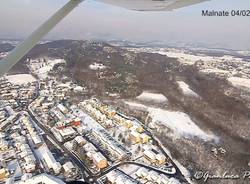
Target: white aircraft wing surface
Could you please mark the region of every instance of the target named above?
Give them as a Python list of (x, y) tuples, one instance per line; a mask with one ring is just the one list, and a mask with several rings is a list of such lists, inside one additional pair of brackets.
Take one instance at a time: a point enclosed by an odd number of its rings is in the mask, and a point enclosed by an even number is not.
[(172, 10), (188, 6), (203, 2), (209, 0), (95, 0), (98, 1), (109, 4), (122, 7), (127, 9), (139, 11), (172, 11)]

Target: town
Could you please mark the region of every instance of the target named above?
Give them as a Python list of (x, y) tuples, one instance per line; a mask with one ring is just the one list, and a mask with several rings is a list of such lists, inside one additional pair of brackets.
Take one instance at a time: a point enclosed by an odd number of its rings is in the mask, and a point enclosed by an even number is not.
[(89, 183), (155, 183), (162, 184), (185, 183), (185, 178), (157, 140), (153, 136), (145, 125), (137, 119), (123, 113), (95, 98), (87, 98), (76, 103), (71, 101), (69, 96), (75, 93), (84, 93), (87, 89), (77, 85), (68, 79), (60, 79), (48, 73), (56, 66), (59, 67), (64, 64), (63, 60), (53, 60), (37, 62), (29, 59), (29, 67), (34, 75), (22, 74), (2, 77), (0, 83), (1, 90), (0, 117), (0, 183), (4, 182), (11, 183), (62, 183), (70, 181), (85, 181)]

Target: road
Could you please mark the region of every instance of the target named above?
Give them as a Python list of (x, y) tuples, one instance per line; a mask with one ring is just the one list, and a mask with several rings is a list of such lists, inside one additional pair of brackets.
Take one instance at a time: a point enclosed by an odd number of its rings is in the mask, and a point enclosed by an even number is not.
[[(149, 128), (137, 119), (134, 117), (129, 117), (121, 113), (117, 113), (121, 116), (126, 119), (138, 122), (145, 130), (147, 134), (151, 137), (153, 141), (156, 145), (167, 158), (171, 158), (165, 151), (163, 147), (159, 142), (152, 134), (148, 129)], [(188, 182), (187, 181), (185, 177), (181, 172), (175, 163), (171, 160), (171, 162), (176, 169), (176, 176), (181, 180), (184, 182)]]
[(89, 177), (84, 174), (86, 172), (90, 175), (92, 174), (90, 170), (86, 167), (84, 163), (77, 155), (72, 152), (71, 152), (63, 146), (61, 144), (47, 128), (45, 128), (33, 114), (32, 110), (29, 108), (28, 107), (28, 112), (33, 121), (50, 137), (57, 145), (59, 145), (62, 150), (70, 156), (70, 157), (79, 168), (81, 171), (83, 177), (85, 181), (89, 181), (88, 180)]
[[(159, 173), (171, 176), (173, 177), (174, 176), (185, 182), (187, 181), (178, 168), (172, 160), (171, 161), (176, 170), (176, 174), (172, 175), (171, 175), (165, 171), (145, 164), (133, 161), (126, 161), (118, 163), (97, 174), (93, 174), (90, 170), (78, 156), (73, 152), (72, 152), (63, 146), (54, 136), (50, 131), (50, 130), (43, 125), (36, 117), (33, 112), (30, 108), (30, 106), (28, 106), (28, 112), (30, 116), (37, 125), (60, 147), (63, 151), (69, 155), (71, 159), (79, 168), (82, 174), (82, 178), (86, 181), (94, 180), (95, 181), (109, 172), (121, 166), (128, 164), (136, 165), (151, 170), (153, 170)], [(170, 158), (170, 157), (165, 151), (159, 141), (155, 139), (151, 132), (149, 131), (147, 126), (146, 126), (134, 117), (129, 117), (121, 113), (117, 113), (126, 119), (132, 120), (137, 122), (144, 128), (146, 132), (152, 139), (155, 144), (159, 147), (161, 151), (166, 157)], [(39, 81), (36, 87), (36, 89), (35, 100), (39, 95), (39, 90), (40, 86)]]

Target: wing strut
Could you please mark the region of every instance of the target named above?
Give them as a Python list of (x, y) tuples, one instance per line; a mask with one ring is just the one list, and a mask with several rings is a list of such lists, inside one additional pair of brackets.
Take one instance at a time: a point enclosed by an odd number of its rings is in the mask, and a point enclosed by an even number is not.
[(43, 37), (57, 24), (66, 16), (79, 4), (84, 0), (70, 0), (68, 3), (59, 10), (48, 20), (43, 24), (35, 31), (24, 41), (20, 44), (4, 58), (0, 61), (0, 76), (1, 76), (7, 72), (24, 56), (36, 45), (39, 40)]

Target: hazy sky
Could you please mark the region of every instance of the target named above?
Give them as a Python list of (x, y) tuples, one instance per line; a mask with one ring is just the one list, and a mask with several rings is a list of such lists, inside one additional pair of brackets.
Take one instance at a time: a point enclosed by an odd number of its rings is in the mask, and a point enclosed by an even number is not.
[[(203, 43), (239, 49), (246, 49), (250, 50), (250, 17), (201, 17), (201, 10), (241, 10), (250, 9), (250, 0), (212, 0), (188, 7), (183, 8), (169, 12), (139, 12), (128, 10), (118, 7), (108, 5), (90, 0), (87, 0), (78, 7), (55, 28), (47, 35), (46, 39), (122, 39), (134, 41), (150, 41), (155, 40), (172, 42)], [(58, 9), (65, 4), (68, 0), (0, 0), (0, 38), (25, 38)]]

